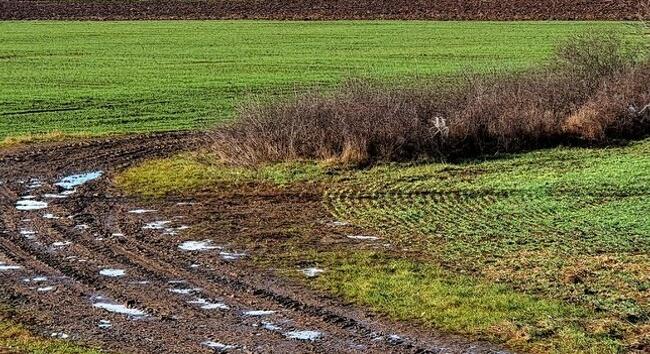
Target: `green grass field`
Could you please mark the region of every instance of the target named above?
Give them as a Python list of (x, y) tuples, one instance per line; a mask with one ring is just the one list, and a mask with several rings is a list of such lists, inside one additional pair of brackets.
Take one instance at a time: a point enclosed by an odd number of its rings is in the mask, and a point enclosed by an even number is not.
[[(373, 254), (347, 247), (336, 253), (301, 247), (299, 260), (311, 258), (327, 270), (313, 285), (396, 318), (420, 323), (447, 331), (504, 343), (519, 350), (543, 353), (613, 353), (630, 351), (644, 344), (650, 325), (650, 257), (650, 139), (628, 145), (603, 149), (559, 148), (453, 164), (433, 163), (410, 165), (395, 164), (378, 166), (365, 170), (330, 169), (327, 165), (306, 162), (267, 166), (252, 170), (224, 167), (202, 155), (183, 155), (168, 159), (149, 161), (124, 173), (115, 180), (128, 192), (150, 196), (214, 189), (231, 190), (233, 184), (259, 182), (282, 186), (306, 181), (321, 182), (324, 186), (323, 203), (337, 219), (362, 226), (391, 245), (390, 250)], [(295, 272), (296, 264), (287, 264), (288, 272)], [(292, 256), (278, 255), (279, 264)], [(411, 256), (399, 258), (404, 251)]]
[(448, 73), (466, 69), (479, 70), (486, 68), (520, 69), (543, 61), (550, 53), (554, 43), (570, 34), (592, 28), (632, 31), (632, 26), (613, 22), (427, 22), (381, 21), (349, 22), (189, 21), (88, 22), (9, 22), (0, 22), (0, 138), (55, 131), (98, 134), (107, 133), (201, 128), (231, 117), (234, 104), (251, 93), (276, 94), (315, 85), (331, 85), (345, 77), (358, 76), (389, 78)]

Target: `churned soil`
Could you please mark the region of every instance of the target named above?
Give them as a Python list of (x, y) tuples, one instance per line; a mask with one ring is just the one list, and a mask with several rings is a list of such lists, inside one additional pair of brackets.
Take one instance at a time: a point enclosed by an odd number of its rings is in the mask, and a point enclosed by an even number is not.
[(125, 20), (152, 19), (243, 19), (312, 20), (357, 19), (417, 19), (440, 20), (623, 20), (638, 19), (643, 1), (635, 0), (174, 0), (170, 1), (148, 0), (0, 0), (0, 20), (52, 19)]
[(303, 279), (276, 275), (277, 271), (256, 260), (271, 256), (275, 248), (293, 237), (282, 231), (300, 228), (305, 236), (300, 241), (325, 250), (347, 241), (323, 207), (319, 191), (308, 188), (246, 188), (221, 194), (201, 193), (191, 196), (146, 200), (125, 196), (111, 184), (111, 178), (117, 172), (143, 159), (195, 148), (204, 143), (200, 133), (165, 133), (47, 144), (0, 150), (0, 303), (12, 309), (11, 317), (38, 333), (97, 346), (110, 352), (143, 353), (251, 352), (258, 353), (358, 352), (371, 353), (487, 353), (500, 351), (495, 346), (420, 328), (416, 325), (388, 319), (306, 287)]

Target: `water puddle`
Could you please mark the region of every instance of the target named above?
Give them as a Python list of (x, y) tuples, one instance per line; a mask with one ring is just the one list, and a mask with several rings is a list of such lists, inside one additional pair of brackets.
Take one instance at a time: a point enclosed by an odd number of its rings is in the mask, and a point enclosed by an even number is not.
[(68, 339), (69, 337), (69, 335), (65, 333), (61, 332), (55, 332), (50, 334), (52, 338), (63, 339)]
[(263, 328), (270, 331), (278, 331), (282, 330), (282, 328), (270, 322), (262, 322), (262, 328)]
[(170, 221), (156, 221), (149, 223), (144, 226), (143, 225), (143, 229), (148, 230), (160, 230), (166, 228), (166, 225), (172, 222)]
[(158, 210), (146, 209), (136, 209), (128, 211), (128, 213), (139, 214), (152, 213), (157, 211)]
[(276, 311), (266, 310), (253, 310), (251, 311), (247, 311), (243, 312), (243, 315), (246, 316), (255, 317), (259, 317), (271, 315), (276, 313)]
[(202, 345), (217, 351), (220, 352), (224, 352), (229, 350), (233, 350), (237, 348), (237, 346), (233, 345), (229, 345), (217, 342), (211, 341), (206, 341), (201, 343)]
[(239, 258), (243, 257), (247, 255), (244, 253), (238, 253), (224, 252), (220, 252), (220, 255), (223, 260), (233, 261), (236, 260), (241, 259)]
[(307, 341), (315, 341), (320, 338), (322, 337), (322, 333), (317, 331), (314, 331), (306, 330), (304, 331), (294, 331), (288, 332), (284, 334), (286, 338), (293, 339)]
[(34, 189), (39, 188), (43, 186), (42, 182), (38, 179), (30, 179), (29, 183), (27, 186), (28, 189)]
[(40, 287), (35, 290), (38, 292), (49, 292), (54, 290), (56, 288), (52, 286), (48, 286), (46, 287)]
[(58, 217), (51, 213), (47, 213), (43, 215), (43, 218), (46, 219), (60, 219), (60, 217)]
[(339, 227), (341, 226), (345, 226), (349, 225), (349, 223), (341, 221), (334, 221), (330, 223), (331, 226), (335, 226)]
[(199, 305), (201, 309), (207, 310), (211, 310), (216, 309), (226, 310), (230, 309), (230, 307), (223, 303), (214, 303), (210, 302), (205, 299), (201, 298), (197, 298), (196, 300), (188, 301), (188, 305), (189, 304)]
[(50, 245), (54, 248), (62, 248), (72, 244), (72, 242), (70, 241), (58, 241), (53, 243)]
[(217, 246), (213, 246), (211, 240), (206, 240), (202, 241), (187, 241), (178, 246), (180, 250), (191, 251), (203, 251), (216, 249), (220, 249), (222, 247)]
[(123, 314), (132, 317), (144, 317), (147, 315), (144, 311), (137, 309), (128, 307), (124, 305), (105, 302), (96, 302), (92, 306), (114, 313)]
[(0, 262), (0, 271), (5, 271), (18, 270), (22, 268), (21, 266), (15, 265), (7, 265), (6, 263)]
[(185, 289), (171, 288), (173, 289), (168, 289), (170, 292), (183, 295), (188, 295), (193, 293), (198, 292), (202, 290), (201, 288), (189, 288)]
[(43, 282), (48, 280), (48, 278), (44, 276), (37, 276), (39, 277), (27, 278), (23, 279), (23, 281), (28, 283), (31, 282), (37, 283), (39, 282)]
[(96, 171), (80, 174), (67, 176), (63, 178), (58, 182), (54, 185), (62, 188), (66, 190), (72, 190), (79, 186), (96, 179), (102, 176), (103, 172), (101, 171)]
[(64, 199), (66, 198), (73, 193), (75, 193), (72, 191), (65, 191), (58, 194), (45, 194), (44, 193), (43, 198), (50, 199)]
[(24, 237), (25, 239), (32, 240), (36, 238), (35, 236), (37, 233), (37, 232), (30, 230), (29, 230), (24, 229), (19, 231), (20, 235)]
[(324, 271), (325, 270), (313, 267), (311, 268), (306, 268), (301, 270), (301, 271), (306, 277), (311, 278), (319, 276), (320, 274), (324, 272)]
[(121, 277), (125, 275), (126, 271), (122, 269), (118, 269), (109, 268), (100, 270), (99, 274), (103, 276), (110, 277)]
[(26, 211), (38, 210), (43, 209), (48, 207), (48, 203), (46, 202), (39, 201), (33, 200), (18, 200), (16, 203), (16, 208), (17, 210)]
[(112, 324), (110, 320), (100, 320), (99, 325), (98, 323), (98, 328), (103, 329), (108, 329), (112, 327)]
[(380, 238), (375, 236), (356, 235), (348, 235), (347, 238), (357, 240), (377, 240)]
[(114, 233), (110, 236), (115, 237), (124, 237), (124, 234), (122, 233)]

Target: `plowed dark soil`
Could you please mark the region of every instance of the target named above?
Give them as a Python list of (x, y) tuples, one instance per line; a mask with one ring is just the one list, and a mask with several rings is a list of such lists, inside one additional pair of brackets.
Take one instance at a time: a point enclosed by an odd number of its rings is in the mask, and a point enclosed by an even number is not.
[(643, 1), (635, 0), (362, 0), (358, 1), (348, 0), (178, 0), (167, 1), (153, 0), (135, 1), (131, 0), (45, 1), (21, 0), (0, 0), (0, 19), (83, 19), (106, 20), (167, 19), (263, 19), (296, 20), (371, 19), (425, 19), (448, 20), (588, 20), (601, 19), (612, 20), (637, 19)]
[[(110, 178), (113, 173), (140, 160), (198, 146), (203, 141), (200, 135), (184, 133), (163, 134), (62, 143), (0, 151), (0, 302), (11, 306), (15, 319), (47, 337), (53, 333), (112, 351), (128, 353), (190, 353), (224, 351), (265, 353), (352, 352), (396, 353), (403, 352), (485, 353), (499, 351), (491, 345), (443, 335), (372, 315), (361, 309), (307, 289), (297, 281), (278, 278), (271, 269), (261, 269), (252, 259), (266, 256), (286, 236), (279, 231), (294, 227), (307, 228), (310, 243), (326, 248), (342, 239), (333, 226), (327, 226), (332, 217), (323, 209), (319, 192), (307, 190), (246, 190), (194, 196), (190, 199), (167, 198), (163, 200), (145, 201), (122, 196), (111, 186)], [(101, 177), (73, 187), (56, 186), (63, 176), (102, 170)], [(41, 209), (19, 211), (18, 200), (49, 203)], [(205, 246), (205, 250), (183, 249), (191, 246)]]

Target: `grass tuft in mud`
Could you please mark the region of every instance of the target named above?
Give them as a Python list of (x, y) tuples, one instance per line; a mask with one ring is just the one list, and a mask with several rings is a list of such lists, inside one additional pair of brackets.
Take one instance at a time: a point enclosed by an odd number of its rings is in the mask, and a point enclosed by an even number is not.
[(33, 334), (24, 327), (6, 318), (0, 313), (0, 352), (5, 353), (19, 353), (42, 354), (100, 354), (102, 351), (90, 348), (85, 348), (67, 341), (40, 337)]

